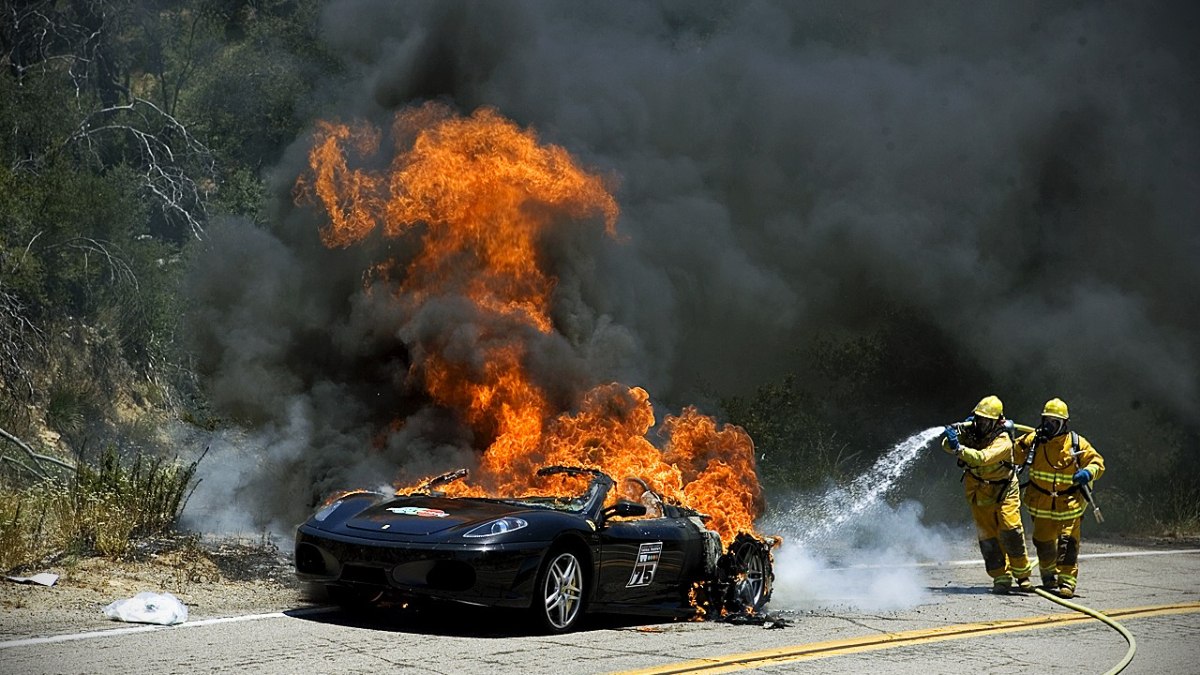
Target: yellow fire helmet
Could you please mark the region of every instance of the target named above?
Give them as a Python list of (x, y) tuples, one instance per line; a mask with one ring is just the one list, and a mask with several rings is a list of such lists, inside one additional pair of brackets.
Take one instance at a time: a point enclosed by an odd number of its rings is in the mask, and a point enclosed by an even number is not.
[(973, 410), (973, 415), (993, 419), (999, 419), (1003, 414), (1003, 406), (1001, 401), (998, 397), (991, 395), (982, 399)]
[(1045, 403), (1042, 415), (1045, 416), (1054, 417), (1066, 420), (1069, 419), (1068, 408), (1064, 401), (1057, 398), (1053, 398)]

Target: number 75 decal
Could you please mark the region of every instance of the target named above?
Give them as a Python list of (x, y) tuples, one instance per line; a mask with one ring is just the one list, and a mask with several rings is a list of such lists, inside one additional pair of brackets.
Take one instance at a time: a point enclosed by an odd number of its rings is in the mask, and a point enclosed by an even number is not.
[(637, 557), (627, 588), (632, 587), (649, 586), (653, 579), (662, 553), (662, 542), (640, 543)]

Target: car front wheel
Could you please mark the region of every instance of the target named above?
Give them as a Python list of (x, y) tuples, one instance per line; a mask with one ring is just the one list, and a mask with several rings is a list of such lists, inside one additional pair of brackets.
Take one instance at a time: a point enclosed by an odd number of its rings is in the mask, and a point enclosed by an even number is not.
[(573, 552), (560, 550), (551, 553), (539, 576), (533, 609), (539, 624), (548, 631), (554, 633), (562, 633), (570, 631), (577, 623), (581, 616), (585, 597), (585, 576), (580, 558)]

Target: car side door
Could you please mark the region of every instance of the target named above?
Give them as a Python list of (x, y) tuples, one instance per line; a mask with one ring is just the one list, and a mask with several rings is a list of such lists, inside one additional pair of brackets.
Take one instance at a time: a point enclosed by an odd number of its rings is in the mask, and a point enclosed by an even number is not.
[(648, 606), (659, 605), (678, 606), (684, 593), (680, 588), (685, 559), (693, 533), (679, 519), (654, 518), (652, 519), (610, 521), (602, 525), (598, 533), (601, 548), (596, 603), (606, 605)]

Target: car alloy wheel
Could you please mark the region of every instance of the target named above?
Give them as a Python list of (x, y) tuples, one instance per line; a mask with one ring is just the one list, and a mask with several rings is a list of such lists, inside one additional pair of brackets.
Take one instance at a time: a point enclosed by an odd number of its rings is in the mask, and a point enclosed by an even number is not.
[(725, 608), (731, 612), (757, 612), (763, 608), (770, 599), (773, 579), (769, 549), (766, 543), (744, 533), (739, 535), (730, 549), (728, 560), (728, 566), (724, 567), (730, 584), (725, 596)]
[(751, 605), (754, 609), (761, 606), (766, 589), (766, 564), (761, 553), (752, 546), (745, 546), (740, 550), (739, 561), (740, 565), (745, 571), (745, 582), (749, 588), (748, 596), (752, 600)]
[(579, 616), (583, 601), (584, 581), (583, 569), (578, 558), (572, 552), (562, 552), (553, 558), (546, 570), (542, 586), (543, 616), (549, 627), (556, 631), (566, 631), (573, 625)]

